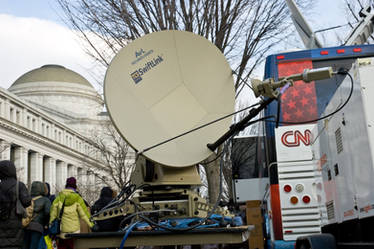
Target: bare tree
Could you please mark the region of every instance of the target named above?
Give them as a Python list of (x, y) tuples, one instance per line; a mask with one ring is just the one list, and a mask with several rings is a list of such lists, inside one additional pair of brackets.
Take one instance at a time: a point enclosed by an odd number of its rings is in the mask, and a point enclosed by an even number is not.
[(101, 174), (96, 172), (95, 177), (99, 179), (103, 183), (107, 185), (112, 186), (120, 190), (126, 185), (135, 166), (134, 152), (126, 142), (119, 134), (110, 122), (107, 121), (102, 125), (102, 129), (93, 131), (92, 138), (92, 148), (90, 152), (91, 156), (96, 157), (100, 161), (103, 168), (101, 169), (102, 173)]
[[(235, 73), (235, 87), (237, 95), (241, 92), (254, 69), (264, 60), (265, 56), (273, 47), (281, 42), (290, 32), (288, 28), (289, 21), (288, 16), (288, 10), (284, 1), (274, 0), (207, 0), (203, 1), (167, 0), (79, 0), (75, 1), (61, 0), (56, 0), (64, 12), (66, 21), (71, 27), (79, 32), (87, 46), (86, 52), (106, 67), (114, 55), (129, 42), (145, 34), (162, 30), (182, 30), (194, 32), (208, 39), (213, 43), (224, 53)], [(214, 160), (215, 154), (206, 161), (213, 161), (206, 166), (206, 172), (209, 183), (209, 194), (211, 202), (216, 202), (214, 196), (218, 196), (219, 184), (219, 160)], [(310, 1), (299, 0), (298, 4), (303, 6), (310, 5)]]
[(86, 176), (90, 177), (92, 175), (96, 176), (94, 181), (87, 180), (86, 182), (78, 181), (77, 187), (79, 187), (77, 189), (79, 193), (87, 203), (91, 206), (93, 205), (95, 201), (97, 201), (100, 195), (100, 191), (99, 190), (101, 186), (108, 185), (103, 180), (103, 178), (91, 171), (88, 171)]
[[(87, 43), (87, 52), (94, 58), (105, 66), (108, 66), (112, 57), (129, 42), (145, 34), (162, 30), (182, 30), (194, 32), (212, 41), (227, 57), (237, 75), (235, 84), (236, 89), (240, 89), (243, 83), (241, 79), (247, 80), (254, 69), (264, 59), (264, 55), (283, 38), (289, 34), (287, 31), (288, 11), (284, 1), (270, 0), (229, 0), (225, 1), (211, 0), (202, 1), (144, 0), (135, 1), (129, 0), (79, 0), (75, 1), (61, 0), (56, 0), (62, 8), (67, 23), (80, 32), (81, 36)], [(298, 3), (305, 6), (308, 1), (299, 0)]]

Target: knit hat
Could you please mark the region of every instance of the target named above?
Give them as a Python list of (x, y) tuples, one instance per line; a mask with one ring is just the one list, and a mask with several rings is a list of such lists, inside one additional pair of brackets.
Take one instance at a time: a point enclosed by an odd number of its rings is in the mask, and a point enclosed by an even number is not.
[(4, 161), (0, 161), (0, 180), (3, 180), (7, 178), (12, 178), (16, 179), (16, 168), (13, 162), (9, 160), (2, 160)]
[(68, 177), (70, 178), (67, 178), (66, 183), (66, 188), (68, 188), (68, 187), (76, 189), (77, 187), (76, 182), (76, 178), (72, 177)]

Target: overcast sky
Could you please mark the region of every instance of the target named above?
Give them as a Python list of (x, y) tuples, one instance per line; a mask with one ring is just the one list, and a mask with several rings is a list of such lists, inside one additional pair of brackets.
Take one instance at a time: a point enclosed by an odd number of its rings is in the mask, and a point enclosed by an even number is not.
[[(59, 11), (54, 0), (0, 0), (0, 54), (1, 58), (0, 73), (0, 87), (8, 88), (20, 75), (46, 64), (60, 64), (81, 74), (94, 84), (94, 80), (92, 74), (96, 74), (97, 67), (91, 58), (86, 55), (75, 34), (65, 26), (58, 15)], [(310, 12), (307, 17), (313, 29), (317, 30), (322, 28), (346, 23), (342, 6), (343, 0), (319, 0), (315, 6)], [(295, 44), (290, 44), (286, 49), (290, 49)], [(337, 45), (333, 43), (328, 45)], [(322, 10), (330, 10), (327, 12)]]

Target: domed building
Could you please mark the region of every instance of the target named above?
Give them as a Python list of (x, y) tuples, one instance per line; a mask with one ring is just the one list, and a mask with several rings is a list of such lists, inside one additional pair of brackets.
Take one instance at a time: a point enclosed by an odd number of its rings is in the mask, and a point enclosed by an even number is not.
[(59, 65), (44, 65), (42, 67), (29, 71), (18, 78), (11, 86), (8, 90), (24, 100), (47, 113), (57, 120), (89, 136), (87, 132), (94, 127), (98, 118), (98, 114), (102, 112), (104, 103), (101, 97), (89, 82), (79, 74), (71, 70)]
[(45, 65), (28, 72), (19, 77), (7, 90), (0, 88), (0, 160), (12, 160), (16, 164), (18, 178), (30, 186), (32, 181), (42, 181), (50, 183), (52, 192), (63, 188), (67, 177), (74, 176), (78, 178), (78, 182), (85, 185), (96, 185), (99, 178), (105, 177), (106, 172), (91, 139), (92, 132), (102, 129), (103, 123), (108, 123), (108, 116), (103, 113), (104, 101), (90, 83), (78, 73), (59, 65)]

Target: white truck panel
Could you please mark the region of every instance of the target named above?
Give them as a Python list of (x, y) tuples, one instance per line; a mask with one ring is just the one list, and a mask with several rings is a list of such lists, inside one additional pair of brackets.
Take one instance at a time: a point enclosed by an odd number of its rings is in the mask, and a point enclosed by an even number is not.
[[(374, 141), (374, 134), (373, 130), (374, 120), (374, 113), (372, 109), (374, 105), (374, 89), (372, 73), (374, 69), (373, 65), (361, 64), (359, 59), (354, 64), (350, 72), (354, 79), (354, 89), (351, 99), (342, 111), (335, 114), (327, 121), (319, 122), (318, 129), (313, 131), (313, 136), (316, 140), (313, 144), (313, 154), (317, 160), (324, 163), (320, 165), (324, 181), (324, 185), (327, 209), (329, 219), (328, 223), (338, 223), (357, 218), (364, 218), (374, 215), (374, 174), (373, 161), (374, 149), (371, 141)], [(342, 104), (346, 101), (350, 91), (350, 78), (347, 76), (332, 98), (325, 111), (324, 115), (333, 112)]]
[[(313, 153), (317, 169), (322, 174), (324, 195), (322, 195), (326, 204), (326, 219), (323, 220), (322, 224), (336, 223), (338, 220), (338, 214), (340, 213), (339, 206), (335, 204), (337, 194), (335, 180), (333, 174), (327, 172), (330, 170), (329, 164), (331, 164), (330, 153), (331, 155), (328, 135), (325, 129), (319, 127), (319, 126), (314, 128), (312, 132), (315, 139), (312, 143)], [(331, 181), (327, 181), (328, 175), (331, 177)]]
[[(302, 236), (321, 232), (321, 226), (324, 214), (326, 216), (324, 205), (323, 189), (321, 172), (319, 171), (313, 158), (310, 144), (311, 140), (312, 131), (314, 124), (290, 126), (278, 127), (275, 132), (276, 138), (277, 163), (281, 210), (283, 231), (283, 236), (284, 240), (295, 240), (298, 236)], [(292, 203), (291, 198), (297, 198), (297, 203)], [(309, 202), (302, 201), (304, 197), (310, 198)], [(286, 191), (285, 187), (286, 186), (291, 189)]]
[[(320, 151), (322, 153), (321, 158), (324, 154), (326, 163), (322, 167), (322, 172), (326, 193), (326, 199), (328, 211), (329, 223), (337, 223), (356, 218), (358, 214), (355, 208), (355, 199), (354, 195), (356, 192), (353, 177), (352, 165), (354, 159), (350, 156), (352, 151), (352, 146), (358, 136), (354, 136), (348, 127), (352, 126), (352, 115), (357, 115), (361, 112), (358, 110), (349, 110), (354, 106), (351, 104), (354, 100), (356, 103), (359, 88), (355, 87), (351, 100), (342, 111), (337, 113), (331, 117), (328, 121), (320, 122), (319, 129), (312, 136), (322, 141), (318, 144), (322, 147)], [(349, 94), (350, 88), (350, 80), (347, 76), (332, 98), (327, 107), (323, 116), (334, 111), (345, 102)], [(358, 120), (361, 118), (356, 116), (353, 120)], [(355, 69), (352, 69), (350, 73), (354, 73)], [(358, 148), (357, 145), (353, 147)]]
[(235, 179), (234, 182), (234, 186), (235, 192), (236, 202), (243, 202), (253, 200), (263, 200), (265, 192), (268, 187), (269, 183), (269, 178), (254, 178), (252, 179)]
[[(361, 65), (359, 68), (359, 77), (361, 85), (361, 92), (363, 107), (365, 118), (366, 123), (363, 124), (367, 133), (367, 141), (369, 153), (367, 156), (366, 162), (371, 162), (364, 165), (363, 164), (364, 170), (360, 171), (358, 170), (357, 178), (355, 179), (357, 191), (357, 202), (359, 213), (360, 218), (370, 217), (374, 215), (374, 165), (373, 161), (374, 153), (374, 144), (373, 146), (374, 138), (374, 114), (373, 110), (374, 106), (374, 92), (373, 77), (374, 67), (372, 64), (374, 60), (372, 58), (370, 65)], [(360, 182), (364, 184), (356, 184)]]

